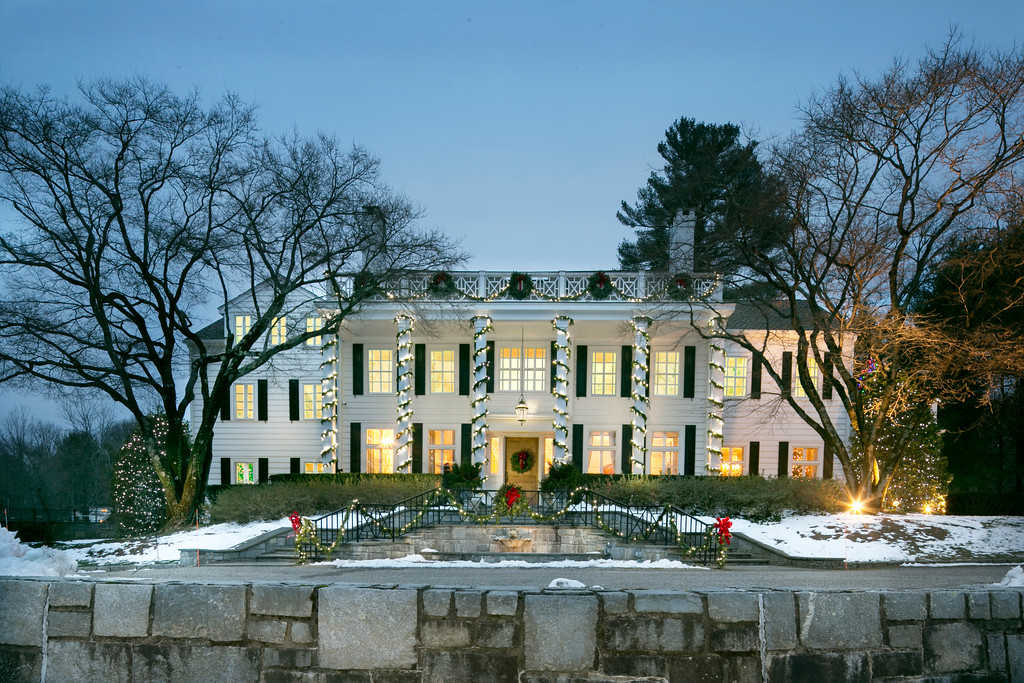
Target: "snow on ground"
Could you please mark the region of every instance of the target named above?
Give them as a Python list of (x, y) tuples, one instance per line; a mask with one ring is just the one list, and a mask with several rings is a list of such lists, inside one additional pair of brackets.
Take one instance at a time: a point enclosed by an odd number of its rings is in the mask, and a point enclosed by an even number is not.
[[(920, 564), (1024, 560), (1024, 517), (965, 517), (926, 515), (790, 515), (775, 523), (755, 523), (735, 518), (731, 529), (796, 557), (845, 559), (851, 563), (894, 562)], [(0, 575), (63, 575), (89, 565), (178, 563), (180, 550), (227, 549), (272, 530), (291, 527), (288, 518), (245, 524), (219, 524), (157, 537), (112, 541), (77, 541), (60, 545), (63, 552), (20, 544), (15, 535), (0, 527)], [(601, 567), (657, 569), (676, 569), (692, 567), (677, 561), (638, 562), (597, 559), (593, 560), (531, 563), (516, 560), (492, 563), (497, 567)], [(388, 567), (431, 566), (459, 567), (480, 566), (475, 562), (460, 561), (436, 562), (419, 554), (391, 560), (333, 560), (334, 566)], [(1024, 583), (1024, 576), (1008, 577), (1016, 587)]]

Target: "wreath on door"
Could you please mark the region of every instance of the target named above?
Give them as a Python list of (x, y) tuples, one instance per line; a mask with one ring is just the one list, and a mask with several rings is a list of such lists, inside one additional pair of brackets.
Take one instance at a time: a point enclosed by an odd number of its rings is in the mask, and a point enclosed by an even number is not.
[(511, 456), (511, 466), (514, 471), (521, 474), (525, 474), (533, 469), (535, 461), (534, 456), (531, 452), (526, 449), (522, 449)]

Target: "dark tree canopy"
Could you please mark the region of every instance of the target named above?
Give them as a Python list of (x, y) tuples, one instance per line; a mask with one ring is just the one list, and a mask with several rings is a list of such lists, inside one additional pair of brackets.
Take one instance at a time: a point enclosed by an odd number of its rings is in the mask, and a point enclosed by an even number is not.
[(626, 270), (667, 270), (669, 266), (669, 230), (680, 211), (694, 211), (696, 215), (695, 240), (695, 270), (727, 270), (735, 266), (735, 251), (728, 248), (728, 241), (738, 233), (770, 243), (778, 239), (784, 223), (780, 219), (781, 197), (774, 180), (767, 175), (756, 155), (757, 142), (751, 140), (743, 141), (739, 127), (733, 124), (709, 124), (682, 117), (666, 131), (665, 140), (658, 144), (658, 151), (665, 163), (661, 171), (652, 172), (645, 186), (638, 190), (636, 201), (632, 206), (623, 200), (617, 218), (624, 224), (637, 230), (636, 240), (623, 240), (618, 249), (620, 267)]

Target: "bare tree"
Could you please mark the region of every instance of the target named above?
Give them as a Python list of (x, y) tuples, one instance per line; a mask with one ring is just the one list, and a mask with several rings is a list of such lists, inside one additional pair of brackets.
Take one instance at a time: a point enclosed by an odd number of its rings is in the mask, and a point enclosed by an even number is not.
[[(452, 267), (462, 256), (441, 233), (416, 229), (417, 210), (381, 183), (378, 161), (359, 148), (343, 150), (329, 137), (264, 139), (258, 133), (253, 109), (231, 95), (205, 110), (197, 92), (180, 98), (162, 86), (140, 79), (82, 84), (80, 101), (54, 98), (44, 89), (30, 95), (10, 87), (0, 91), (0, 197), (17, 218), (0, 232), (0, 272), (6, 292), (0, 308), (0, 366), (4, 379), (38, 380), (66, 387), (93, 389), (126, 408), (140, 426), (165, 495), (170, 524), (183, 524), (202, 499), (212, 460), (209, 448), (219, 410), (235, 380), (270, 362), (279, 353), (332, 330), (372, 292), (370, 288), (346, 288), (336, 279), (339, 272), (395, 277), (406, 271)], [(208, 350), (198, 323), (218, 303), (227, 308), (247, 291), (251, 326), (241, 337), (228, 330), (226, 347)], [(306, 311), (335, 289), (343, 292), (336, 315), (323, 319), (323, 325), (270, 344), (268, 332), (276, 319), (300, 308)], [(164, 450), (156, 446), (152, 405), (156, 404), (171, 425)], [(195, 395), (203, 399), (202, 414), (190, 440), (184, 423)]]
[[(878, 452), (878, 439), (895, 414), (935, 397), (941, 386), (935, 381), (964, 356), (955, 340), (938, 327), (912, 314), (912, 303), (920, 293), (929, 268), (953, 240), (986, 221), (986, 203), (1013, 185), (1024, 151), (1024, 49), (1004, 53), (967, 48), (955, 33), (939, 50), (931, 51), (916, 65), (897, 60), (880, 78), (840, 78), (834, 87), (813, 97), (803, 108), (803, 130), (775, 148), (768, 168), (786, 187), (790, 227), (789, 238), (778, 248), (765, 249), (741, 236), (731, 244), (741, 254), (747, 293), (759, 292), (754, 308), (762, 313), (766, 328), (777, 329), (780, 319), (796, 344), (794, 381), (802, 383), (807, 399), (796, 399), (781, 368), (764, 364), (765, 373), (775, 381), (780, 395), (821, 437), (842, 464), (851, 494), (879, 506), (902, 455), (899, 448)], [(765, 335), (702, 328), (707, 335), (731, 339), (765, 363)], [(822, 395), (834, 393), (852, 426), (852, 440), (847, 442), (830, 415), (829, 400)], [(824, 372), (825, 384), (817, 388), (810, 373), (814, 364)], [(872, 392), (861, 390), (867, 373), (875, 374)]]

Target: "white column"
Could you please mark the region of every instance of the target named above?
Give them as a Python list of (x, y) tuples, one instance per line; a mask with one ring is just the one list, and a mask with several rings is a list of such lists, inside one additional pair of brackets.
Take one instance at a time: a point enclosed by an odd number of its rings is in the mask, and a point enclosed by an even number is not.
[[(322, 430), (320, 459), (327, 470), (338, 472), (338, 438), (341, 415), (340, 405), (340, 395), (341, 341), (340, 330), (336, 329), (332, 338), (326, 340), (321, 346), (321, 391), (322, 409), (321, 424)], [(304, 399), (300, 396), (300, 402)]]
[(395, 461), (396, 471), (407, 468), (411, 464), (412, 408), (413, 362), (413, 348), (411, 337), (413, 326), (413, 320), (409, 315), (401, 314), (394, 319), (398, 326), (397, 341), (397, 359), (398, 381), (396, 431), (395, 440)]
[[(721, 464), (721, 455), (723, 443), (724, 423), (724, 396), (725, 354), (724, 349), (713, 339), (709, 344), (709, 376), (708, 399), (709, 403), (707, 449), (707, 467), (713, 467), (715, 462)], [(709, 323), (713, 330), (721, 324), (721, 318), (715, 318)]]
[(487, 333), (493, 330), (491, 318), (484, 316), (475, 316), (471, 319), (474, 324), (474, 381), (472, 389), (472, 408), (471, 437), (472, 441), (471, 452), (473, 462), (485, 462), (488, 453), (486, 432), (488, 427), (487, 420), (488, 412), (486, 403), (490, 399), (486, 392), (487, 376)]
[[(563, 463), (567, 461), (569, 456), (567, 420), (568, 416), (568, 382), (570, 351), (569, 343), (570, 337), (568, 328), (573, 324), (572, 319), (566, 316), (557, 316), (552, 322), (556, 335), (554, 365), (555, 376), (553, 393), (554, 397), (554, 414), (553, 427), (555, 431), (553, 442), (553, 457), (555, 462)], [(560, 281), (564, 281), (564, 274), (560, 274)]]
[(650, 319), (643, 317), (635, 317), (630, 321), (635, 333), (633, 347), (633, 364), (631, 378), (631, 396), (633, 403), (631, 411), (633, 415), (631, 447), (632, 469), (634, 473), (647, 473), (648, 466), (647, 453), (647, 415), (649, 411), (649, 367), (650, 341), (648, 331)]

